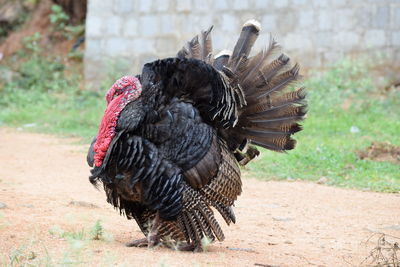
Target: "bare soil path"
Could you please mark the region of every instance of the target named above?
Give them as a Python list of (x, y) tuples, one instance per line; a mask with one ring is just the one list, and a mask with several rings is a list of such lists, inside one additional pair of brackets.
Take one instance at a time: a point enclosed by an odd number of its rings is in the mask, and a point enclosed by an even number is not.
[(63, 238), (48, 231), (60, 228), (65, 231), (78, 232), (83, 228), (90, 229), (97, 220), (101, 219), (105, 232), (114, 237), (111, 241), (85, 241), (80, 251), (82, 266), (264, 266), (358, 266), (374, 247), (379, 237), (378, 231), (400, 238), (400, 195), (357, 191), (336, 188), (305, 182), (265, 182), (252, 179), (245, 174), (243, 192), (236, 205), (237, 224), (229, 227), (223, 225), (226, 241), (211, 244), (207, 253), (176, 252), (165, 248), (148, 249), (140, 248), (128, 248), (123, 245), (133, 238), (142, 238), (141, 233), (133, 221), (128, 221), (106, 203), (104, 192), (94, 189), (88, 181), (89, 168), (86, 164), (86, 146), (76, 144), (76, 140), (59, 138), (47, 135), (21, 132), (12, 129), (0, 128), (0, 264), (8, 264), (18, 248), (21, 254), (20, 261), (43, 262), (45, 258), (53, 263), (64, 262), (75, 245)]

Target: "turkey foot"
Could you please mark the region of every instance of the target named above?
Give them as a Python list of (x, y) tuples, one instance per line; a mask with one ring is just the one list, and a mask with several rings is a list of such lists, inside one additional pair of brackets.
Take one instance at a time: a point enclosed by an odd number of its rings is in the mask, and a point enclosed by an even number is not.
[(135, 240), (126, 244), (127, 247), (139, 247), (137, 248), (149, 247), (149, 248), (157, 246), (159, 243), (160, 245), (160, 239), (158, 235), (149, 236), (151, 235), (149, 234), (150, 235), (146, 238), (143, 238)]
[(138, 239), (126, 244), (127, 247), (149, 247), (149, 248), (157, 246), (160, 242), (160, 237), (158, 233), (158, 229), (160, 224), (160, 218), (158, 213), (157, 213), (154, 220), (150, 230), (146, 238)]
[(141, 239), (135, 240), (126, 244), (127, 247), (148, 247), (150, 248), (156, 246), (160, 243), (160, 240), (158, 236), (156, 235), (150, 236), (150, 234), (147, 238), (143, 238)]
[(141, 239), (135, 240), (126, 244), (127, 247), (143, 247), (148, 246), (148, 242), (147, 238), (143, 238)]

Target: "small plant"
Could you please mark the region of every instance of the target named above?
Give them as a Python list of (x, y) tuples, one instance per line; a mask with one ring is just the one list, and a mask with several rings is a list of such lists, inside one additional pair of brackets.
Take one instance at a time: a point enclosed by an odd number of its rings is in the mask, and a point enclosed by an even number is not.
[[(51, 259), (47, 253), (45, 258), (40, 257), (38, 250), (34, 246), (39, 242), (36, 240), (30, 240), (29, 242), (22, 245), (17, 248), (13, 249), (8, 256), (8, 263), (3, 266), (42, 266), (43, 264), (46, 266), (50, 266)], [(1, 265), (3, 263), (0, 261)]]
[(64, 238), (68, 240), (84, 240), (86, 236), (85, 231), (83, 228), (81, 230), (77, 231), (73, 231), (69, 232), (65, 231), (58, 226), (53, 226), (53, 227), (49, 229), (49, 234), (56, 236), (60, 238)]
[(72, 39), (73, 37), (84, 36), (85, 30), (85, 25), (79, 24), (81, 25), (74, 25), (76, 26), (70, 25), (66, 26), (65, 28), (66, 36), (68, 39)]
[(16, 265), (20, 263), (25, 259), (26, 259), (26, 253), (25, 248), (17, 248), (19, 249), (14, 249), (9, 256), (9, 261), (11, 266)]
[(53, 30), (53, 37), (57, 36), (57, 34), (61, 35), (62, 38), (65, 38), (69, 40), (73, 39), (74, 37), (83, 36), (84, 34), (85, 26), (83, 25), (69, 25), (69, 16), (65, 13), (60, 5), (53, 4), (51, 8), (51, 14), (49, 15), (49, 19), (53, 27), (52, 32)]
[(89, 239), (95, 240), (99, 240), (103, 239), (103, 233), (104, 235), (103, 228), (103, 227), (101, 223), (101, 220), (97, 220), (95, 224), (92, 228), (90, 232), (91, 236), (91, 238)]
[(84, 55), (81, 51), (75, 50), (68, 53), (68, 58), (71, 59), (81, 62), (82, 62)]
[(67, 26), (69, 20), (69, 16), (65, 13), (60, 5), (57, 5), (55, 4), (51, 6), (51, 13), (49, 16), (50, 23), (54, 25), (53, 26), (54, 31), (64, 31), (66, 26)]
[(23, 42), (24, 48), (28, 51), (25, 51), (29, 54), (33, 54), (35, 55), (42, 51), (39, 45), (42, 36), (39, 32), (35, 32), (35, 33), (31, 35), (24, 38), (23, 37)]
[(212, 240), (206, 236), (204, 236), (201, 240), (201, 246), (203, 251), (205, 252), (209, 251), (208, 250), (209, 245), (212, 243)]
[(108, 241), (112, 240), (112, 236), (104, 232), (104, 228), (101, 222), (101, 220), (97, 220), (92, 228), (89, 230), (82, 228), (81, 230), (77, 231), (74, 230), (70, 231), (66, 231), (61, 228), (57, 225), (50, 228), (49, 230), (49, 234), (57, 237), (66, 239), (71, 242), (76, 241), (95, 240), (99, 240)]
[(57, 225), (53, 226), (49, 229), (49, 234), (53, 236), (55, 236), (62, 237), (64, 234), (64, 230), (62, 229)]
[(78, 231), (66, 232), (64, 234), (64, 238), (68, 239), (77, 240), (84, 240), (85, 238), (85, 231), (82, 227), (82, 229)]

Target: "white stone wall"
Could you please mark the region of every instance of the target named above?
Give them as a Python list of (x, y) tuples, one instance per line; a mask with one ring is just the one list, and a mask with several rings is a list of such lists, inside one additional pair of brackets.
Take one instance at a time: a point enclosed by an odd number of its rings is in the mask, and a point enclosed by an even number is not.
[(347, 54), (362, 53), (370, 55), (379, 53), (388, 57), (389, 63), (400, 68), (400, 0), (89, 0), (86, 31), (85, 74), (87, 80), (95, 83), (107, 73), (113, 72), (115, 68), (120, 68), (129, 73), (138, 73), (144, 63), (159, 58), (174, 56), (184, 43), (202, 30), (214, 25), (213, 35), (214, 51), (226, 48), (232, 49), (243, 23), (248, 19), (255, 18), (261, 22), (263, 31), (255, 46), (259, 49), (266, 44), (270, 32), (283, 45), (286, 51), (306, 68), (319, 68), (328, 66)]

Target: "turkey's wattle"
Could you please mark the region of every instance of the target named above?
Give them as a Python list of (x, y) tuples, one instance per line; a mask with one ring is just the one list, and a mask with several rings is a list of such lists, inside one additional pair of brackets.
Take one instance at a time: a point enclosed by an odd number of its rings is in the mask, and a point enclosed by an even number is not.
[(113, 86), (109, 90), (106, 95), (107, 107), (99, 127), (96, 143), (94, 145), (94, 150), (95, 154), (94, 159), (94, 164), (97, 168), (101, 166), (110, 144), (115, 134), (115, 129), (120, 113), (127, 104), (135, 100), (140, 96), (142, 89), (140, 82), (135, 76), (124, 76), (115, 82)]

